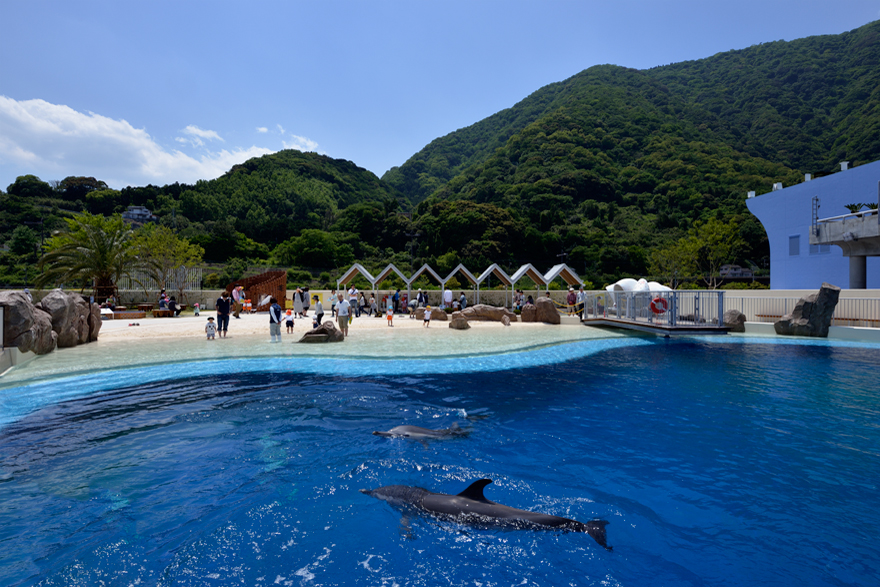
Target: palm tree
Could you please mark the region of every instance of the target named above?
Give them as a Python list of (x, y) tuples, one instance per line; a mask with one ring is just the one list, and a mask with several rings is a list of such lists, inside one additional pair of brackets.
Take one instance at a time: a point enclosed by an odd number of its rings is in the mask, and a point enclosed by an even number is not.
[(39, 262), (41, 273), (35, 282), (39, 288), (49, 284), (64, 284), (77, 285), (84, 289), (90, 285), (94, 285), (96, 298), (102, 299), (115, 291), (115, 283), (121, 275), (126, 275), (134, 268), (137, 260), (132, 247), (132, 230), (118, 214), (107, 219), (103, 216), (85, 213), (74, 218), (66, 218), (68, 231), (53, 235), (46, 243), (46, 252)]

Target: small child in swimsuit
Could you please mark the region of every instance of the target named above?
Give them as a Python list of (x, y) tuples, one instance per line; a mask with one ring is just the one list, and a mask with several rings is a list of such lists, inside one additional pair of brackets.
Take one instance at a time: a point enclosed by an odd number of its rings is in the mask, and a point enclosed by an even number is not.
[(393, 326), (393, 315), (394, 311), (393, 308), (394, 307), (389, 304), (387, 307), (386, 314), (388, 326)]
[(286, 312), (286, 333), (293, 333), (294, 325), (294, 319), (291, 310), (288, 309)]
[(429, 324), (431, 319), (431, 307), (427, 306), (424, 313), (424, 326), (429, 328)]

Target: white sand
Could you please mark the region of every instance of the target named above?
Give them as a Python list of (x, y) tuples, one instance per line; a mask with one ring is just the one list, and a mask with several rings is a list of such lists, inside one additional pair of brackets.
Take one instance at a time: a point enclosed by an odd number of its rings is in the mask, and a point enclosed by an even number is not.
[[(162, 337), (194, 337), (205, 338), (205, 325), (209, 316), (217, 317), (214, 311), (206, 311), (196, 318), (190, 314), (172, 318), (148, 318), (137, 320), (104, 320), (98, 340), (131, 340)], [(358, 331), (381, 329), (425, 329), (423, 321), (412, 319), (405, 315), (395, 315), (392, 326), (388, 326), (385, 316), (379, 318), (363, 316), (354, 318), (349, 328), (349, 336), (355, 336)], [(255, 336), (269, 337), (269, 317), (268, 312), (253, 314), (241, 314), (241, 318), (230, 317), (228, 337)], [(312, 329), (312, 315), (305, 319), (295, 319), (294, 334), (286, 335), (286, 324), (282, 321), (282, 334), (297, 340), (306, 332)], [(474, 322), (470, 323), (473, 329), (478, 330), (504, 328), (502, 324), (495, 322)], [(449, 321), (432, 320), (428, 329), (448, 329)], [(538, 325), (517, 323), (511, 327), (529, 327)], [(335, 320), (326, 312), (325, 320)]]

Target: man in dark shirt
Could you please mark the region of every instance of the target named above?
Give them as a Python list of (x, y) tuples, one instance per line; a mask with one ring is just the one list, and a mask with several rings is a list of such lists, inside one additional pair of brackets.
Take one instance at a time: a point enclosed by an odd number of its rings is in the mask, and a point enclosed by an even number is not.
[(224, 291), (221, 296), (216, 302), (217, 320), (217, 329), (219, 338), (225, 338), (227, 333), (232, 303), (228, 292)]

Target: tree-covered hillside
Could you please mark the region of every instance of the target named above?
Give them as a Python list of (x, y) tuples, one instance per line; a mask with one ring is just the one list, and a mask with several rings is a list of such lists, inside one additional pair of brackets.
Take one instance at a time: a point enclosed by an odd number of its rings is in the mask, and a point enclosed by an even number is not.
[[(392, 168), (382, 177), (416, 204), (454, 177), (491, 157), (495, 150), (535, 121), (559, 109), (594, 110), (606, 133), (627, 137), (631, 120), (619, 128), (603, 118), (603, 109), (614, 101), (590, 102), (588, 97), (607, 93), (626, 100), (641, 92), (643, 98), (656, 101), (656, 91), (666, 95), (677, 118), (689, 129), (697, 128), (702, 142), (722, 141), (736, 150), (803, 172), (818, 174), (832, 171), (840, 160), (862, 163), (880, 159), (880, 20), (847, 33), (806, 38), (789, 42), (778, 41), (718, 54), (708, 58), (639, 71), (607, 66), (596, 66), (563, 81), (546, 86), (519, 103), (480, 122), (433, 141), (399, 167)], [(676, 137), (681, 130), (672, 125), (663, 132)]]
[(880, 22), (874, 22), (858, 29), (838, 35), (817, 36), (790, 42), (779, 41), (757, 45), (743, 50), (722, 53), (709, 58), (656, 68), (644, 73), (666, 85), (669, 90), (715, 115), (730, 131), (735, 140), (731, 144), (735, 149), (809, 173), (832, 172), (843, 159), (862, 164), (880, 158)]

